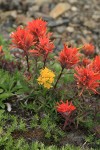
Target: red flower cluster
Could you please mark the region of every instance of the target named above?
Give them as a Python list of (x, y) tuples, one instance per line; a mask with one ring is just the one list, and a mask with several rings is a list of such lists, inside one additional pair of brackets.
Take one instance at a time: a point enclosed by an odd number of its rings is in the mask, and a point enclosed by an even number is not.
[(36, 40), (40, 37), (42, 37), (46, 34), (47, 30), (47, 22), (46, 22), (41, 19), (35, 19), (37, 20), (33, 20), (32, 22), (29, 22), (27, 27), (30, 33), (34, 36), (36, 41), (38, 41)]
[(46, 60), (46, 58), (50, 52), (52, 52), (54, 48), (54, 44), (53, 43), (50, 39), (51, 33), (47, 33), (47, 22), (46, 22), (41, 19), (38, 19), (34, 20), (27, 25), (26, 28), (24, 28), (18, 27), (16, 31), (11, 34), (12, 42), (13, 43), (13, 47), (20, 48), (20, 49), (24, 50), (25, 54), (27, 53), (28, 56), (28, 52), (32, 54), (34, 55), (32, 56), (43, 56)]
[(59, 54), (59, 55), (58, 59), (61, 64), (62, 68), (71, 69), (71, 67), (78, 63), (79, 59), (79, 54), (77, 48), (68, 48), (64, 43), (64, 48)]
[(34, 37), (28, 32), (29, 31), (24, 28), (18, 27), (16, 31), (11, 34), (12, 41), (13, 45), (13, 47), (19, 48), (23, 50), (24, 50), (25, 54), (31, 47), (32, 45), (33, 47), (34, 43)]
[(81, 86), (82, 89), (82, 93), (86, 88), (86, 90), (90, 90), (94, 92), (94, 93), (98, 93), (96, 89), (96, 88), (100, 87), (100, 74), (99, 73), (95, 73), (91, 67), (87, 66), (86, 68), (82, 67), (76, 67), (76, 73), (74, 75), (77, 81), (77, 84), (80, 89)]
[(57, 106), (56, 107), (58, 112), (62, 113), (67, 112), (69, 114), (77, 108), (72, 104), (72, 102), (69, 103), (68, 100), (64, 103), (62, 100), (61, 103), (57, 103)]
[(90, 44), (84, 44), (83, 46), (83, 50), (86, 55), (89, 55), (94, 53), (94, 45)]
[(28, 51), (35, 56), (43, 56), (45, 59), (48, 55), (48, 54), (52, 52), (54, 48), (54, 44), (53, 43), (49, 38), (49, 37), (45, 35), (45, 36), (39, 38), (39, 43), (35, 48), (35, 49)]

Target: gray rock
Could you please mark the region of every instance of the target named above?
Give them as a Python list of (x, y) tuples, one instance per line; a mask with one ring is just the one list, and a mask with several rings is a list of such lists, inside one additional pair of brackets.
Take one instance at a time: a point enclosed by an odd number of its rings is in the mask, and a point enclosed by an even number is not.
[(74, 28), (70, 26), (65, 29), (69, 32), (74, 32)]
[(62, 33), (65, 31), (65, 26), (60, 26), (56, 28), (57, 32), (61, 34)]

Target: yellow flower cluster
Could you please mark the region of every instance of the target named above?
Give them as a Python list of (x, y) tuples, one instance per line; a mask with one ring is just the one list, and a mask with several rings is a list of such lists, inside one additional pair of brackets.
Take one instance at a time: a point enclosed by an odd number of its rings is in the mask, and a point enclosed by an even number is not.
[(53, 86), (51, 85), (54, 81), (55, 74), (52, 72), (54, 71), (52, 71), (45, 67), (45, 68), (40, 71), (40, 75), (38, 79), (37, 78), (38, 84), (45, 86), (44, 87), (48, 89), (49, 89)]

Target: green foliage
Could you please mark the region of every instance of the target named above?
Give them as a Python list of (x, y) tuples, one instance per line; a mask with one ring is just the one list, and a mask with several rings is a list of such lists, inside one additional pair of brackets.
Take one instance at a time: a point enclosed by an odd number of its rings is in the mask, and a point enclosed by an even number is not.
[[(89, 135), (85, 137), (86, 142), (90, 144), (91, 146), (92, 144), (92, 146), (95, 150), (99, 150), (100, 144), (100, 139), (97, 139), (95, 135), (96, 134), (89, 134)], [(95, 145), (96, 145), (96, 146), (95, 147)]]
[(59, 73), (61, 70), (61, 65), (58, 63), (54, 63), (52, 67), (53, 68), (55, 69), (55, 73)]
[(12, 60), (12, 56), (11, 56), (9, 48), (8, 50), (10, 42), (9, 40), (5, 40), (1, 34), (0, 37), (0, 45), (2, 45), (4, 53), (5, 53), (5, 58), (8, 60)]
[[(0, 147), (1, 149), (4, 148), (6, 150), (11, 150), (9, 149), (17, 150), (21, 149), (19, 150), (30, 150), (28, 149), (33, 150), (81, 150), (81, 148), (73, 146), (66, 144), (68, 145), (61, 147), (63, 148), (58, 148), (58, 147), (53, 145), (49, 146), (46, 146), (42, 143), (37, 142), (33, 142), (33, 143), (29, 145), (25, 140), (21, 138), (22, 139), (17, 140), (13, 140), (11, 136), (8, 136), (9, 140), (6, 138), (5, 139), (6, 143), (5, 141), (5, 145), (2, 145), (2, 143), (0, 143)], [(1, 142), (2, 140), (3, 139), (0, 140)], [(88, 150), (87, 148), (86, 150)], [(90, 150), (92, 150), (91, 148)]]
[(39, 117), (37, 114), (33, 116), (30, 124), (32, 128), (38, 127)]
[(66, 83), (66, 84), (70, 83), (69, 84), (73, 82), (74, 80), (74, 74), (73, 76), (74, 72), (74, 71), (72, 70), (71, 69), (69, 73), (66, 69), (64, 72), (64, 74), (62, 78), (62, 82)]
[(0, 45), (3, 45), (6, 49), (7, 45), (8, 47), (9, 41), (8, 42), (4, 39), (2, 35), (0, 35)]
[(27, 85), (19, 73), (17, 71), (15, 74), (11, 75), (6, 71), (0, 70), (0, 80), (1, 78), (0, 85), (0, 107), (4, 107), (3, 101), (4, 101), (10, 97), (11, 97), (17, 94), (22, 94), (29, 91), (28, 85)]
[(45, 133), (45, 137), (50, 139), (50, 138), (54, 139), (55, 142), (59, 141), (60, 137), (63, 137), (65, 135), (63, 131), (59, 128), (56, 126), (55, 121), (52, 120), (50, 116), (49, 118), (49, 115), (45, 115), (44, 118), (41, 119), (41, 125), (40, 123), (41, 128), (45, 131), (46, 135)]

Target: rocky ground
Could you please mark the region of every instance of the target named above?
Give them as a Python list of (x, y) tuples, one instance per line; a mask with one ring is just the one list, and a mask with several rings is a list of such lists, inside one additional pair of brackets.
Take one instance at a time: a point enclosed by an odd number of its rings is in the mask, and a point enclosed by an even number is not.
[(96, 52), (99, 53), (100, 47), (100, 6), (100, 1), (98, 0), (47, 0), (0, 0), (0, 33), (1, 35), (2, 33), (5, 38), (9, 38), (9, 34), (8, 33), (12, 31), (12, 28), (16, 28), (19, 25), (24, 25), (28, 22), (35, 18), (41, 17), (47, 21), (48, 21), (48, 25), (53, 33), (53, 38), (55, 38), (56, 50), (60, 50), (62, 47), (62, 43), (65, 42), (72, 44), (80, 44), (84, 42), (92, 42), (96, 47)]

